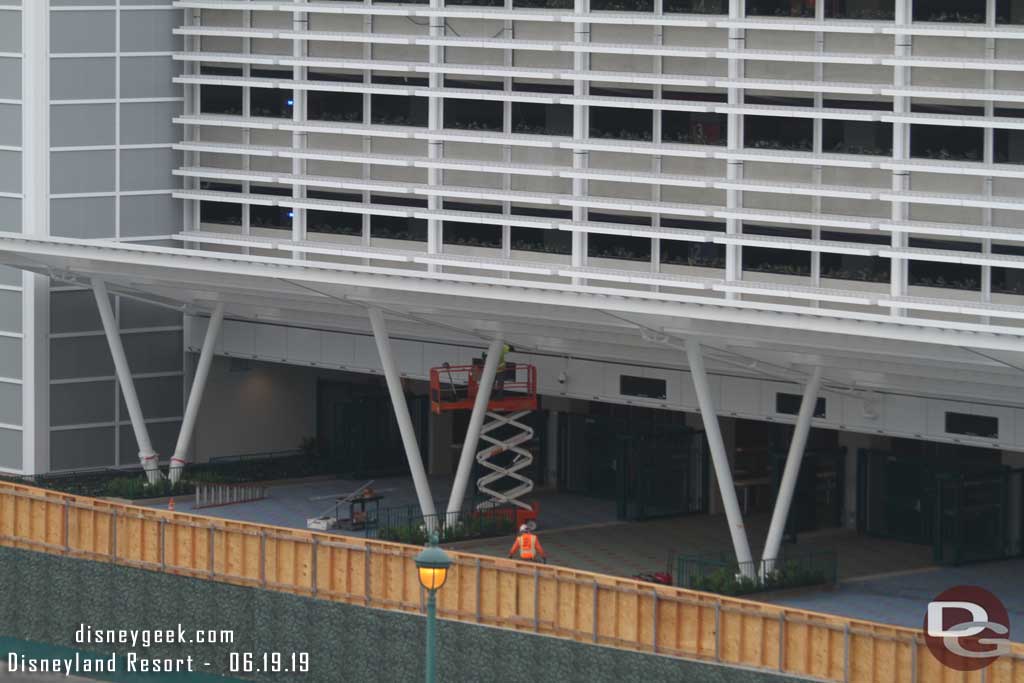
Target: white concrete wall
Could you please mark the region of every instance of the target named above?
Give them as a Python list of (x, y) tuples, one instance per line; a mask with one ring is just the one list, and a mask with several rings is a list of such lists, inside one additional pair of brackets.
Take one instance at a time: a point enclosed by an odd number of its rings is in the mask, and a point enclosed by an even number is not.
[(303, 437), (316, 436), (316, 383), (318, 371), (311, 368), (250, 361), (248, 370), (232, 372), (230, 358), (216, 357), (213, 362), (206, 392), (200, 412), (192, 449), (193, 461), (200, 462), (216, 457), (240, 454), (296, 449)]
[[(824, 392), (827, 416), (813, 420), (814, 426), (874, 435), (895, 436), (1024, 452), (1024, 411), (1001, 403), (997, 396), (990, 402), (961, 402), (917, 395), (912, 386), (895, 386), (873, 395), (870, 410), (862, 397)], [(665, 367), (640, 367), (584, 359), (513, 353), (509, 360), (536, 365), (538, 369), (538, 390), (540, 394), (697, 412), (698, 406), (689, 372)], [(261, 360), (359, 372), (380, 373), (380, 362), (371, 336), (227, 320), (216, 353)], [(775, 412), (776, 392), (801, 394), (802, 388), (796, 383), (709, 373), (709, 382), (719, 415), (789, 423), (796, 421), (794, 416)], [(443, 363), (468, 364), (481, 349), (437, 343), (395, 339), (392, 346), (400, 372), (413, 379), (428, 379), (430, 369)], [(999, 435), (992, 440), (945, 433), (945, 411), (991, 416), (999, 419)], [(667, 395), (664, 400), (638, 398), (618, 393), (621, 374), (665, 379)], [(200, 346), (207, 321), (195, 319), (186, 343), (193, 351)], [(949, 383), (948, 396), (962, 395), (963, 384)], [(557, 380), (563, 371), (568, 379), (564, 384)]]

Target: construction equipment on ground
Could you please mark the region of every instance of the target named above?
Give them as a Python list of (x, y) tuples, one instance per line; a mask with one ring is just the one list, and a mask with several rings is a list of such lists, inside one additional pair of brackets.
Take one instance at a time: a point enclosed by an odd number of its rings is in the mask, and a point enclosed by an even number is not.
[[(522, 472), (533, 463), (533, 455), (526, 445), (534, 438), (534, 429), (522, 420), (538, 408), (536, 366), (508, 362), (497, 373), (493, 389), (487, 403), (485, 423), (481, 427), (480, 438), (489, 445), (476, 453), (476, 461), (489, 471), (477, 479), (477, 489), (488, 498), (476, 506), (479, 510), (512, 504), (527, 511), (533, 508), (521, 499), (533, 491), (534, 482)], [(430, 388), (431, 410), (436, 414), (449, 411), (472, 410), (479, 392), (480, 380), (484, 367), (484, 359), (475, 359), (472, 365), (456, 366), (447, 364), (430, 370)]]

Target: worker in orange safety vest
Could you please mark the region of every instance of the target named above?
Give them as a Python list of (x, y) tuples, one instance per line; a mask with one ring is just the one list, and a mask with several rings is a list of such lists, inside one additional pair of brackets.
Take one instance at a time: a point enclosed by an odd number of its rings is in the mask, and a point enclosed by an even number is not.
[(520, 527), (518, 535), (508, 555), (511, 559), (518, 550), (520, 559), (528, 561), (536, 561), (539, 559), (546, 559), (546, 554), (541, 545), (537, 536), (531, 532), (528, 526), (524, 524)]

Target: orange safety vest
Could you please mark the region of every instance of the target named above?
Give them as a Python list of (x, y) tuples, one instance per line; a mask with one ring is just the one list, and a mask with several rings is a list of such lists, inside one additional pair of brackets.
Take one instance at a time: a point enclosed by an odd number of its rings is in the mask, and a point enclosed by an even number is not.
[(536, 553), (537, 541), (536, 535), (529, 533), (523, 533), (517, 540), (515, 544), (519, 546), (520, 556), (523, 559), (534, 559)]

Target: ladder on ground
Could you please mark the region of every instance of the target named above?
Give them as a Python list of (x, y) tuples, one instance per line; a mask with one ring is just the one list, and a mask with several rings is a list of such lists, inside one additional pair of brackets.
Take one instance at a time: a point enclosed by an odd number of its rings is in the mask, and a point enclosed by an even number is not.
[[(529, 510), (531, 506), (520, 499), (533, 491), (534, 487), (533, 481), (519, 472), (531, 465), (534, 459), (532, 453), (522, 446), (534, 438), (534, 429), (520, 420), (533, 411), (521, 411), (509, 414), (504, 414), (488, 411), (486, 415), (487, 420), (481, 429), (481, 439), (490, 445), (476, 453), (476, 461), (482, 466), (492, 471), (477, 479), (477, 487), (480, 493), (491, 498), (476, 505), (479, 510), (509, 504)], [(499, 465), (496, 459), (508, 452), (515, 454), (507, 466)], [(517, 483), (501, 492), (495, 486), (506, 483), (509, 478)], [(500, 439), (490, 433), (506, 427), (515, 431), (503, 430), (507, 435)]]

